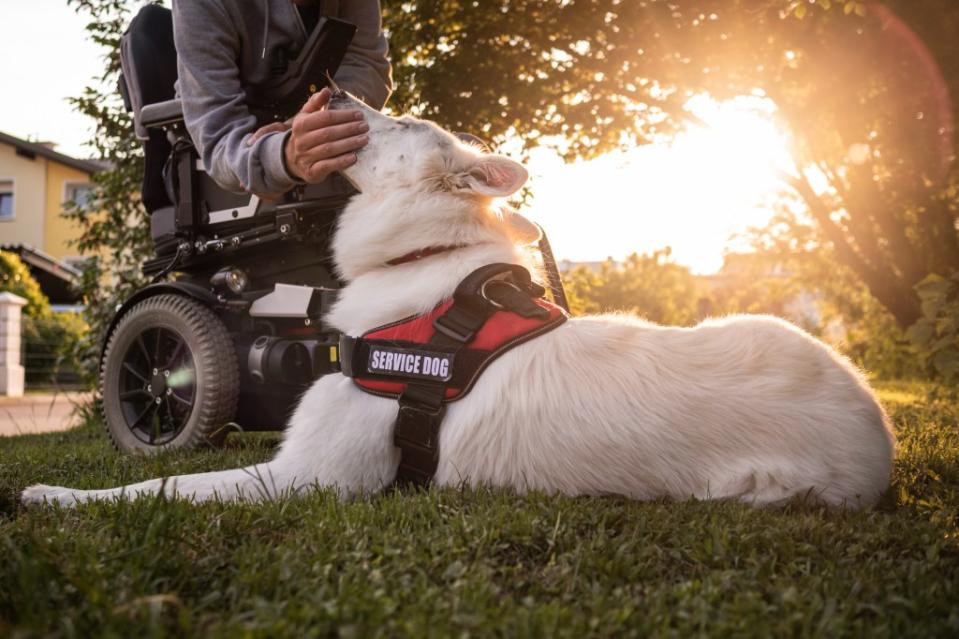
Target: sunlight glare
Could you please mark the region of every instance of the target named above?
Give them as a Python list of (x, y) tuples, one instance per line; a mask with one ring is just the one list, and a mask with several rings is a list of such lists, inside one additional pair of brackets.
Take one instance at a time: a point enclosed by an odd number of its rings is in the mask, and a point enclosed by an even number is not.
[(769, 220), (775, 199), (783, 187), (776, 170), (791, 170), (792, 163), (785, 135), (777, 129), (772, 117), (774, 108), (770, 101), (750, 96), (719, 103), (705, 97), (696, 97), (686, 106), (703, 124), (688, 124), (671, 142), (652, 144), (603, 156), (590, 161), (566, 164), (553, 152), (542, 149), (533, 150), (529, 163), (533, 201), (526, 213), (546, 228), (559, 260), (598, 261), (610, 256), (618, 260), (633, 252), (648, 252), (671, 245), (675, 260), (701, 274), (718, 271), (731, 235)]

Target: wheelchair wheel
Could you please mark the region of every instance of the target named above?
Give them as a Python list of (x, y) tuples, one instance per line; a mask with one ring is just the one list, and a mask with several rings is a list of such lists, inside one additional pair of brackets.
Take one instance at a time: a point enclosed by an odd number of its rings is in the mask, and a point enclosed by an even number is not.
[(234, 417), (238, 398), (239, 376), (234, 346), (225, 325), (210, 309), (189, 298), (173, 294), (163, 294), (148, 298), (136, 304), (122, 317), (109, 338), (101, 369), (103, 411), (108, 432), (116, 448), (122, 452), (152, 453), (167, 449), (182, 448), (188, 449), (207, 444), (220, 445), (228, 433), (226, 426)]

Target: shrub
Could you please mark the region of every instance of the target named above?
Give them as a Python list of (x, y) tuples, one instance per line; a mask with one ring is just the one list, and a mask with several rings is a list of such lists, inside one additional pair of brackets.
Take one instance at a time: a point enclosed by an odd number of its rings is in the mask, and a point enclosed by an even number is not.
[(26, 382), (28, 386), (56, 384), (60, 376), (64, 371), (77, 369), (74, 354), (77, 345), (87, 332), (87, 326), (80, 316), (72, 313), (53, 313), (48, 299), (26, 266), (16, 254), (0, 251), (0, 290), (10, 292), (26, 299), (27, 303), (23, 310), (21, 333), (26, 371)]
[(634, 313), (656, 323), (674, 325), (689, 325), (696, 322), (700, 314), (701, 287), (689, 269), (672, 261), (671, 251), (668, 247), (646, 255), (632, 254), (620, 264), (610, 260), (603, 263), (598, 273), (581, 265), (565, 275), (565, 279), (572, 311), (577, 314), (622, 311)]
[(27, 304), (23, 310), (25, 315), (29, 317), (45, 317), (50, 315), (51, 311), (48, 298), (44, 295), (39, 285), (30, 273), (28, 268), (16, 254), (11, 252), (0, 251), (0, 291), (9, 292), (19, 296), (27, 300)]
[(947, 278), (932, 273), (917, 284), (916, 289), (921, 301), (922, 318), (907, 330), (907, 335), (922, 364), (928, 372), (944, 386), (954, 388), (959, 382), (959, 270)]

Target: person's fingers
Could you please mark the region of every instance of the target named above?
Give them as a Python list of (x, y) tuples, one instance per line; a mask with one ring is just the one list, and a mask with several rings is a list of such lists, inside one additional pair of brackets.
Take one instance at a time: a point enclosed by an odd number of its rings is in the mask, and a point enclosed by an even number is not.
[(297, 141), (298, 145), (304, 150), (308, 150), (320, 145), (347, 138), (352, 136), (366, 133), (370, 129), (366, 122), (360, 121), (328, 126), (301, 134)]
[(331, 92), (329, 88), (325, 87), (308, 98), (304, 105), (301, 109), (300, 113), (311, 113), (321, 111), (328, 103), (331, 96)]
[(356, 153), (349, 153), (340, 156), (323, 160), (312, 164), (306, 173), (307, 182), (321, 182), (334, 172), (343, 170), (354, 164), (357, 160)]
[(270, 133), (277, 132), (282, 132), (287, 130), (290, 128), (290, 124), (283, 122), (276, 122), (262, 127), (256, 130), (247, 140), (247, 145), (250, 146), (254, 144), (257, 140)]
[(345, 123), (362, 121), (363, 117), (361, 112), (353, 110), (335, 111), (324, 110), (305, 114), (300, 114), (294, 121), (294, 130), (297, 134), (301, 134), (326, 127)]
[(369, 140), (368, 135), (359, 135), (323, 144), (306, 151), (301, 154), (302, 160), (308, 163), (314, 163), (339, 156), (343, 154), (359, 150), (368, 144)]

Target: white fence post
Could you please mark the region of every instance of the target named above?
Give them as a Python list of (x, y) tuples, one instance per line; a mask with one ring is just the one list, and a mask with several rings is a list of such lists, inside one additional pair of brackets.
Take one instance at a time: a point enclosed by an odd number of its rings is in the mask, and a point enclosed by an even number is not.
[(24, 392), (24, 382), (25, 374), (24, 367), (20, 364), (21, 358), (21, 309), (28, 302), (23, 298), (8, 292), (0, 292), (0, 396), (21, 397)]

